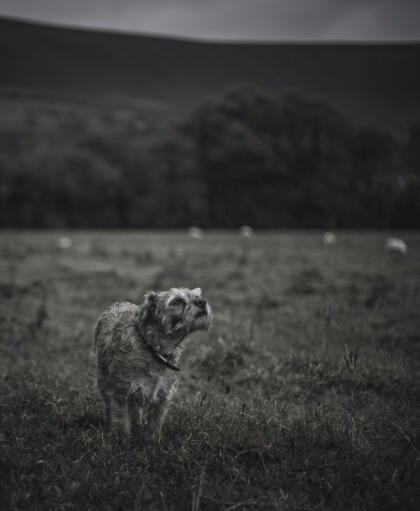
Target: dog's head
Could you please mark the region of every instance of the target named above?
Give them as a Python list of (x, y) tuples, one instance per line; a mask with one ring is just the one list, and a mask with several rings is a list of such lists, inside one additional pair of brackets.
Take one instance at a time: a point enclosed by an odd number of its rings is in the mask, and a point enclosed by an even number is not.
[(145, 296), (145, 300), (140, 309), (139, 320), (147, 327), (156, 329), (167, 338), (179, 341), (191, 333), (198, 330), (205, 330), (209, 329), (212, 319), (212, 311), (207, 301), (202, 297), (200, 288), (193, 289), (181, 288), (173, 288), (168, 291), (158, 292), (149, 291)]

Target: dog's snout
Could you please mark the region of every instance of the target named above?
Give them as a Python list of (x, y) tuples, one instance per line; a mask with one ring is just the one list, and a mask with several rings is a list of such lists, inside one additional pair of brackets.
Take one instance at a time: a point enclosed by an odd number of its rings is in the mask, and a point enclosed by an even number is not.
[(198, 299), (194, 301), (194, 304), (199, 308), (205, 311), (207, 304), (206, 300), (202, 299)]

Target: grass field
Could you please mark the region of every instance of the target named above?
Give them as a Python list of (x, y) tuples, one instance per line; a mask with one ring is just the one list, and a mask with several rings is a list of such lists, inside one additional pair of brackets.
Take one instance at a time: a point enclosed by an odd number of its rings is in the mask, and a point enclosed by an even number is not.
[[(420, 233), (403, 234), (410, 248), (407, 258), (395, 258), (384, 252), (384, 233), (340, 233), (336, 247), (322, 247), (320, 233), (270, 233), (255, 236), (246, 243), (235, 233), (211, 233), (202, 240), (192, 240), (182, 233), (126, 233), (70, 232), (74, 245), (65, 251), (56, 244), (61, 233), (1, 233), (0, 237), (0, 384), (0, 509), (203, 510), (277, 509), (281, 510), (420, 509)], [(130, 446), (124, 445), (104, 429), (102, 404), (96, 388), (92, 352), (92, 334), (96, 317), (111, 302), (123, 299), (139, 301), (148, 289), (165, 289), (172, 286), (201, 287), (213, 307), (215, 318), (211, 332), (196, 334), (183, 354), (180, 391), (164, 425), (161, 444), (134, 438)]]

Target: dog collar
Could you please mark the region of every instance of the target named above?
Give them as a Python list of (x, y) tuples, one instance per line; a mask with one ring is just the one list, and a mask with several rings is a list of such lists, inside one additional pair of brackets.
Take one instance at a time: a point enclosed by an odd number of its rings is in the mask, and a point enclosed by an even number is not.
[[(175, 371), (180, 371), (180, 368), (175, 365), (170, 361), (169, 357), (165, 357), (165, 356), (161, 354), (149, 345), (148, 346), (154, 358), (165, 365), (169, 368)], [(171, 360), (174, 356), (170, 356)]]
[(173, 357), (173, 355), (165, 355), (160, 353), (152, 346), (148, 343), (145, 337), (142, 333), (138, 327), (137, 326), (137, 330), (140, 336), (151, 353), (154, 359), (163, 364), (169, 368), (175, 371), (180, 371), (180, 368), (176, 366), (176, 365), (172, 363)]

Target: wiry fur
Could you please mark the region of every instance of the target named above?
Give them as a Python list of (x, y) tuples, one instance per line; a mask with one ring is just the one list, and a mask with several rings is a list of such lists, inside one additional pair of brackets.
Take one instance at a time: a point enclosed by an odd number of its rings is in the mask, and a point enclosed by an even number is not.
[(206, 330), (210, 327), (212, 316), (210, 306), (201, 296), (201, 289), (174, 288), (164, 292), (146, 294), (144, 303), (140, 306), (127, 302), (115, 303), (100, 315), (95, 330), (95, 350), (97, 369), (98, 386), (104, 400), (108, 425), (119, 424), (130, 435), (135, 424), (146, 426), (153, 434), (160, 433), (161, 425), (166, 413), (168, 405), (177, 389), (176, 373), (153, 356), (152, 349), (170, 359), (172, 364), (178, 365), (182, 349), (182, 341), (191, 333), (198, 330)]

